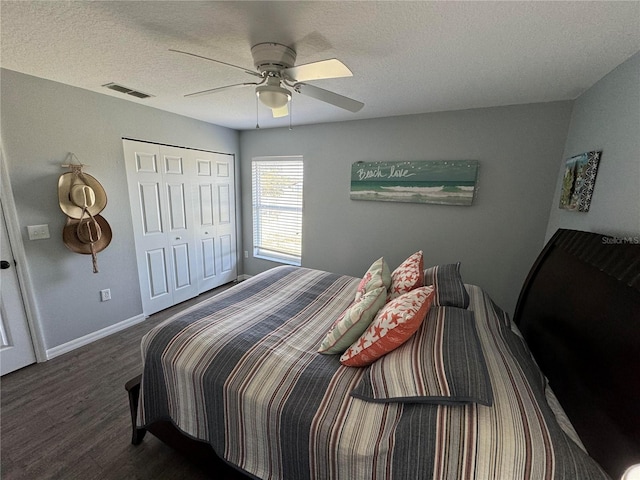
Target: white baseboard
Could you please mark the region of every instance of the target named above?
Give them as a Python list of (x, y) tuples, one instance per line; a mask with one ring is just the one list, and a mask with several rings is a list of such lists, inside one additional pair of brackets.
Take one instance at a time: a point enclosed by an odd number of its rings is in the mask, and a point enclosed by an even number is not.
[(252, 277), (252, 275), (244, 274), (237, 276), (237, 281), (240, 282), (248, 279)]
[(139, 323), (143, 321), (147, 318), (144, 314), (141, 314), (92, 333), (55, 347), (46, 350), (47, 361), (51, 359), (86, 345), (100, 339)]

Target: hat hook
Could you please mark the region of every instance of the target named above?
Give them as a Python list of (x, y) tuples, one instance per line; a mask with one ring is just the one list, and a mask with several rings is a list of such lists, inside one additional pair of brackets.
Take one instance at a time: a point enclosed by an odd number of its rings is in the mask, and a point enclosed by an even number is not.
[[(61, 167), (66, 168), (70, 168), (73, 173), (80, 174), (82, 173), (82, 168), (89, 165), (85, 164), (81, 164), (77, 156), (72, 152), (68, 152), (66, 159), (67, 163), (61, 165)], [(75, 159), (75, 163), (73, 163)]]

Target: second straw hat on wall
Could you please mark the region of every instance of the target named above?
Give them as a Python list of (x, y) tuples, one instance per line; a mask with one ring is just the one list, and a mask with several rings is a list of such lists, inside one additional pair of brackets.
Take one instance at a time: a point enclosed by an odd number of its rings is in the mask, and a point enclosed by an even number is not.
[(66, 224), (63, 229), (63, 240), (68, 249), (76, 253), (83, 254), (96, 254), (106, 248), (112, 240), (112, 232), (109, 224), (100, 214), (94, 217), (85, 218), (81, 220), (68, 218)]

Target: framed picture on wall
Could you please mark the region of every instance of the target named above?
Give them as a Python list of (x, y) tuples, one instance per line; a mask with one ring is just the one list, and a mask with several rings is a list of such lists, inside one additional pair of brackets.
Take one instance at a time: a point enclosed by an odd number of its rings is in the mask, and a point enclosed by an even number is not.
[(564, 174), (561, 194), (559, 208), (573, 211), (584, 212), (588, 212), (590, 207), (592, 197), (599, 163), (601, 157), (602, 151), (593, 151), (571, 157), (567, 160)]
[(377, 162), (357, 162), (352, 165), (350, 195), (351, 200), (360, 200), (417, 203), (466, 206), (472, 205), (475, 196), (478, 171), (478, 160), (451, 160), (449, 161), (399, 161)]

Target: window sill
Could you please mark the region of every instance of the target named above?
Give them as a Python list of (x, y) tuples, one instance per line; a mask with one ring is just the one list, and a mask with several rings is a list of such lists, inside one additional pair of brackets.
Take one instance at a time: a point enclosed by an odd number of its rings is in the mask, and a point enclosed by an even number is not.
[(292, 259), (281, 258), (277, 257), (258, 254), (254, 254), (253, 257), (256, 258), (269, 261), (278, 263), (283, 264), (295, 266), (301, 266), (301, 261)]

